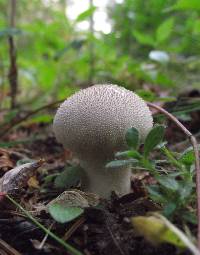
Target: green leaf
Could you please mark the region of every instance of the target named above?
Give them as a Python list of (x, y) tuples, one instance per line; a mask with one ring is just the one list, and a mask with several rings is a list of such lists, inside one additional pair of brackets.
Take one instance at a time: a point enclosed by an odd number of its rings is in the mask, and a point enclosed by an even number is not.
[(180, 200), (187, 200), (190, 196), (195, 186), (195, 184), (191, 181), (179, 181), (179, 186), (180, 186), (179, 188)]
[(106, 168), (119, 168), (126, 167), (130, 165), (131, 165), (135, 164), (134, 165), (139, 161), (135, 159), (129, 159), (127, 160), (115, 160), (110, 162), (106, 164)]
[(139, 89), (141, 90), (136, 90), (137, 95), (138, 95), (144, 99), (146, 101), (152, 102), (156, 100), (156, 98), (157, 98), (155, 93), (149, 90)]
[(71, 221), (81, 215), (84, 211), (82, 208), (76, 207), (67, 207), (63, 204), (55, 203), (49, 206), (49, 212), (54, 219), (58, 222), (61, 223), (65, 223)]
[(194, 152), (192, 147), (187, 148), (180, 156), (179, 159), (180, 162), (186, 165), (192, 165), (194, 163), (195, 159), (195, 157)]
[(144, 145), (144, 156), (147, 157), (152, 150), (159, 144), (162, 142), (164, 135), (165, 127), (162, 125), (155, 125), (148, 134), (145, 140)]
[(141, 159), (142, 157), (142, 156), (138, 151), (134, 150), (127, 150), (129, 151), (117, 152), (115, 155), (115, 157), (119, 158), (123, 158), (127, 157), (130, 158)]
[(174, 203), (169, 203), (166, 205), (165, 206), (163, 210), (163, 214), (167, 217), (170, 217), (175, 211), (177, 207), (178, 206)]
[(71, 166), (73, 167), (68, 167), (59, 175), (55, 178), (54, 184), (56, 188), (67, 189), (72, 188), (70, 187), (75, 187), (79, 181), (81, 177), (81, 168), (77, 166), (78, 167)]
[(138, 31), (135, 31), (134, 30), (133, 35), (139, 43), (143, 44), (144, 45), (148, 45), (153, 47), (155, 44), (155, 39), (151, 36), (145, 33), (142, 33)]
[(137, 129), (133, 127), (131, 129), (130, 127), (127, 131), (125, 136), (126, 140), (127, 143), (129, 147), (136, 149), (137, 149), (137, 148), (139, 144), (139, 133)]
[(152, 186), (148, 186), (147, 189), (150, 195), (150, 196), (152, 199), (153, 200), (159, 203), (163, 203), (165, 202), (165, 198), (160, 191), (159, 186), (157, 185), (150, 185)]
[(174, 191), (178, 190), (179, 186), (178, 182), (173, 178), (172, 177), (164, 176), (159, 176), (161, 177), (157, 177), (156, 179), (160, 184), (166, 188), (171, 190)]
[(76, 17), (76, 22), (80, 22), (87, 19), (88, 18), (93, 14), (96, 9), (96, 7), (94, 6), (90, 8), (78, 15), (77, 19)]
[(195, 225), (197, 225), (198, 222), (196, 214), (192, 212), (186, 211), (187, 212), (182, 212), (182, 215), (183, 219), (184, 219), (189, 222)]
[(156, 32), (156, 40), (159, 44), (160, 43), (166, 40), (170, 37), (171, 32), (173, 31), (174, 23), (174, 18), (170, 18), (168, 19), (161, 24), (158, 28)]
[(198, 0), (180, 0), (174, 5), (173, 9), (189, 10), (196, 10), (194, 11), (200, 10), (200, 1)]

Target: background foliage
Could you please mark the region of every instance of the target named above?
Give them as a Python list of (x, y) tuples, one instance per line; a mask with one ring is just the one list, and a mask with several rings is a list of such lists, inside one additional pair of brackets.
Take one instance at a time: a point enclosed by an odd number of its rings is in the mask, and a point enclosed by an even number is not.
[(80, 87), (85, 87), (95, 82), (108, 82), (117, 83), (133, 90), (144, 88), (146, 84), (170, 90), (172, 94), (184, 88), (200, 88), (199, 72), (200, 62), (199, 56), (200, 50), (200, 2), (196, 0), (150, 0), (146, 1), (138, 0), (125, 0), (121, 3), (108, 2), (107, 12), (113, 29), (109, 34), (105, 34), (91, 30), (81, 31), (77, 29), (76, 24), (86, 20), (90, 20), (96, 9), (91, 3), (90, 9), (81, 13), (75, 21), (68, 20), (65, 11), (69, 1), (44, 1), (40, 0), (28, 1), (17, 1), (16, 28), (9, 28), (9, 0), (0, 0), (0, 70), (1, 106), (9, 106), (8, 96), (10, 91), (7, 77), (9, 65), (8, 35), (13, 35), (16, 42), (18, 73), (18, 102), (28, 103), (33, 106), (42, 104), (56, 98), (64, 98)]

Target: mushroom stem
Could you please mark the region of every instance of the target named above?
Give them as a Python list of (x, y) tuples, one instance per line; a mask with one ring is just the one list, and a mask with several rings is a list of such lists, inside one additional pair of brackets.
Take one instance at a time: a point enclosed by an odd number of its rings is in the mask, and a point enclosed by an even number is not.
[(81, 161), (83, 162), (80, 162), (85, 171), (85, 174), (83, 182), (84, 186), (83, 187), (84, 190), (89, 192), (96, 193), (101, 197), (104, 198), (110, 198), (111, 192), (112, 191), (114, 191), (121, 196), (130, 193), (130, 188), (131, 168), (129, 167), (110, 169), (105, 168), (105, 163), (106, 162), (102, 163), (97, 162), (93, 164), (92, 165), (87, 162)]

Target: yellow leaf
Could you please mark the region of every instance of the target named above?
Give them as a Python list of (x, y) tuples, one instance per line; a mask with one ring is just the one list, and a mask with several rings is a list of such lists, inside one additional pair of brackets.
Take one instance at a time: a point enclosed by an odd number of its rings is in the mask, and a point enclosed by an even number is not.
[(28, 186), (34, 188), (39, 189), (39, 183), (37, 179), (36, 180), (36, 176), (32, 176), (34, 177), (30, 177), (28, 181)]

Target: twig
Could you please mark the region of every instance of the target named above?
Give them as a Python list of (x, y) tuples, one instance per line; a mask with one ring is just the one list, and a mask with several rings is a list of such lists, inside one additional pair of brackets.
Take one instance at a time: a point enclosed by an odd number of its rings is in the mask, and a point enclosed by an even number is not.
[(12, 255), (21, 255), (21, 253), (20, 253), (12, 247), (7, 243), (1, 239), (0, 240), (0, 249), (1, 249), (7, 253), (5, 254)]
[(197, 202), (197, 212), (198, 226), (197, 243), (199, 251), (200, 249), (200, 161), (199, 157), (198, 144), (196, 139), (188, 129), (174, 116), (164, 109), (152, 103), (148, 102), (147, 103), (148, 106), (156, 109), (161, 112), (174, 122), (188, 137), (190, 140), (194, 150), (195, 158), (196, 177), (196, 184)]
[(39, 112), (48, 108), (50, 108), (58, 104), (63, 102), (64, 100), (65, 99), (57, 101), (56, 101), (52, 103), (45, 105), (39, 108), (28, 113), (24, 116), (20, 118), (16, 119), (15, 119), (12, 121), (7, 125), (7, 123), (3, 128), (2, 126), (2, 131), (0, 133), (0, 137), (2, 137), (6, 134), (17, 125), (26, 120), (33, 115), (37, 114)]
[(70, 238), (73, 233), (85, 222), (85, 218), (83, 217), (82, 217), (74, 223), (65, 234), (63, 238), (62, 239), (66, 241)]
[[(14, 109), (16, 105), (16, 97), (18, 85), (18, 72), (16, 58), (17, 60), (16, 49), (13, 35), (9, 35), (8, 37), (9, 49), (10, 66), (9, 68), (8, 79), (10, 84), (10, 88), (11, 92), (10, 91), (11, 97), (11, 109)], [(16, 0), (10, 0), (10, 28), (14, 28), (15, 26), (16, 7)]]
[[(42, 250), (49, 235), (50, 234), (46, 233), (43, 239), (38, 247), (39, 250)], [(49, 230), (51, 230), (54, 224), (55, 223), (52, 223), (49, 228)]]
[(105, 219), (106, 227), (111, 237), (113, 242), (120, 253), (121, 255), (125, 255), (124, 251), (121, 249), (120, 245), (116, 239), (113, 233), (108, 220), (107, 218)]

